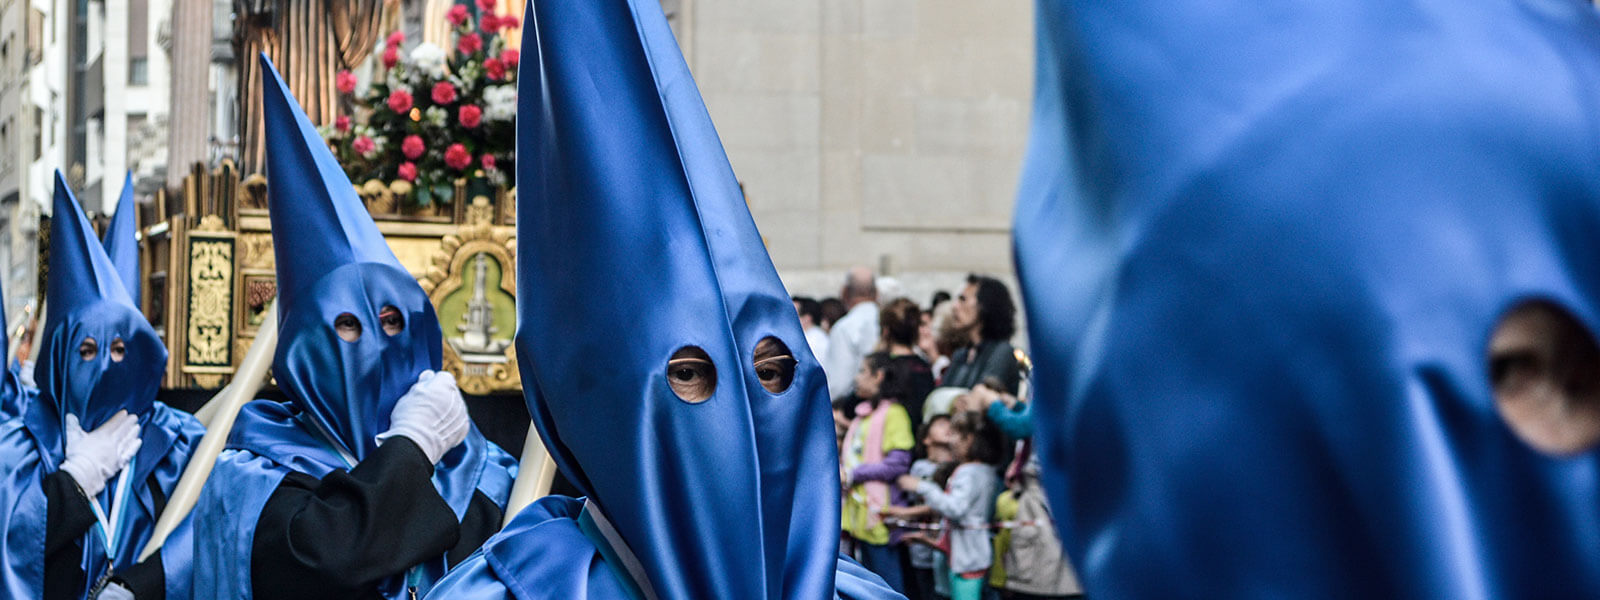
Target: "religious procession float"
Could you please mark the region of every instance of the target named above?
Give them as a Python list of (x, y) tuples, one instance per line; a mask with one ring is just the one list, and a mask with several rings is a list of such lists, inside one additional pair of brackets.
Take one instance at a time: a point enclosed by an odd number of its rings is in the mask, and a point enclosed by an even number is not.
[[(515, 326), (515, 193), (512, 188), (515, 93), (521, 9), (506, 2), (482, 0), (471, 5), (429, 1), (420, 34), (426, 40), (407, 44), (406, 22), (394, 3), (349, 2), (347, 19), (297, 19), (295, 5), (244, 25), (234, 40), (239, 57), (263, 52), (272, 57), (330, 145), (394, 253), (429, 294), (445, 331), (444, 363), (467, 395), (516, 395), (521, 388), (512, 342)], [(202, 400), (231, 381), (252, 345), (263, 335), (276, 292), (267, 182), (261, 158), (260, 79), (253, 60), (240, 61), (241, 141), (237, 158), (223, 158), (214, 167), (195, 163), (178, 190), (162, 190), (139, 207), (143, 311), (165, 340), (170, 356), (163, 382), (164, 396), (187, 391)], [(280, 35), (306, 29), (334, 40), (373, 39), (367, 54), (346, 47), (304, 43), (318, 35)], [(41, 231), (41, 282), (47, 274), (48, 224)]]

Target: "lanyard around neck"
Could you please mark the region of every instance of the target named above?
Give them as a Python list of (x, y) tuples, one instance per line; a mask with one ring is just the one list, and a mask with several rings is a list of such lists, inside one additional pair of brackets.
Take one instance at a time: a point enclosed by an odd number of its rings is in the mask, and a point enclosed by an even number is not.
[(580, 531), (595, 545), (603, 560), (613, 566), (612, 570), (623, 587), (630, 600), (658, 600), (642, 564), (610, 522), (591, 499), (586, 499), (577, 521)]
[(341, 460), (344, 463), (346, 470), (353, 469), (358, 462), (352, 454), (341, 444), (335, 439), (333, 435), (324, 428), (320, 422), (313, 418), (308, 418), (303, 420), (309, 422), (315, 431), (321, 438), (326, 448), (334, 452)]
[(102, 509), (98, 501), (91, 497), (89, 504), (96, 519), (95, 530), (105, 546), (108, 558), (114, 562), (117, 556), (117, 549), (121, 541), (122, 529), (126, 521), (127, 504), (126, 498), (132, 485), (135, 460), (131, 460), (117, 476), (117, 482), (113, 490), (109, 507), (109, 518), (107, 511)]

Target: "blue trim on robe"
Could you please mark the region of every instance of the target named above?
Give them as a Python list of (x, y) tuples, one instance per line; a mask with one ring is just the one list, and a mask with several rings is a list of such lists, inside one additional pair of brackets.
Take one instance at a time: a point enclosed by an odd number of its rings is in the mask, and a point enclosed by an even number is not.
[[(501, 531), (436, 585), (426, 600), (556, 600), (631, 600), (620, 579), (621, 570), (610, 565), (594, 542), (580, 529), (579, 520), (584, 505), (582, 500), (561, 496), (547, 496), (524, 509)], [(885, 584), (881, 578), (841, 554), (838, 559), (834, 598), (844, 600), (905, 599)]]
[[(41, 481), (56, 470), (61, 459), (60, 438), (40, 426), (51, 417), (45, 403), (31, 403), (24, 417), (0, 423), (0, 499), (0, 525), (4, 525), (5, 539), (0, 548), (0, 595), (9, 598), (36, 598), (42, 596), (45, 530), (48, 508)], [(154, 499), (146, 483), (153, 473), (164, 495), (170, 495), (204, 429), (192, 415), (157, 402), (141, 419), (143, 445), (134, 461), (133, 481), (136, 503), (128, 507), (122, 540), (112, 567), (115, 572), (130, 567), (152, 534), (156, 518)], [(192, 519), (185, 519), (171, 535), (162, 550), (168, 598), (189, 599)], [(84, 593), (105, 573), (107, 561), (104, 546), (90, 529), (81, 539), (84, 555), (81, 566), (86, 571)]]
[[(266, 400), (257, 400), (246, 404), (195, 508), (196, 561), (194, 571), (195, 598), (244, 599), (252, 597), (251, 554), (256, 524), (268, 499), (291, 470), (320, 478), (337, 469), (345, 469), (344, 462), (292, 405)], [(435, 469), (433, 483), (459, 519), (463, 517), (476, 490), (482, 492), (503, 509), (518, 468), (514, 458), (482, 436), (474, 425), (464, 443), (447, 453)], [(426, 564), (419, 582), (419, 595), (428, 592), (447, 570), (444, 554)], [(380, 592), (388, 599), (406, 598), (406, 574), (399, 574), (382, 582)]]

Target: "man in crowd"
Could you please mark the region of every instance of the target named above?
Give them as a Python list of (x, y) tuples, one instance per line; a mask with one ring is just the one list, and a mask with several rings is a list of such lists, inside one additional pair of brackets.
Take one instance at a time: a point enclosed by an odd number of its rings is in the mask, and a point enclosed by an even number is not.
[(796, 296), (793, 301), (796, 310), (808, 344), (814, 356), (823, 357), (827, 356), (828, 342), (828, 333), (821, 327), (822, 315), (821, 303), (810, 297)]
[(828, 376), (828, 390), (831, 398), (839, 398), (851, 393), (853, 386), (852, 377), (864, 358), (874, 350), (880, 334), (878, 320), (877, 289), (874, 272), (866, 266), (857, 266), (848, 270), (840, 298), (849, 311), (833, 325), (828, 337), (828, 353), (823, 361), (823, 367)]

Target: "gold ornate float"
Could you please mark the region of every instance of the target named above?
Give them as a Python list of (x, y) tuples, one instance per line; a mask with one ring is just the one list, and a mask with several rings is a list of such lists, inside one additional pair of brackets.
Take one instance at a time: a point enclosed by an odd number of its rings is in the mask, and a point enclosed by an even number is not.
[[(227, 383), (257, 333), (276, 290), (274, 253), (267, 213), (265, 179), (257, 174), (241, 179), (232, 162), (227, 160), (211, 171), (198, 165), (186, 176), (179, 199), (158, 191), (155, 201), (141, 207), (140, 224), (145, 314), (167, 342), (170, 357), (162, 388), (217, 389)], [(521, 390), (512, 341), (515, 328), (515, 196), (512, 190), (500, 189), (481, 179), (456, 181), (452, 201), (421, 208), (394, 200), (405, 194), (404, 183), (365, 182), (355, 186), (395, 254), (433, 300), (445, 336), (444, 368), (454, 373), (463, 391), (474, 395)]]

